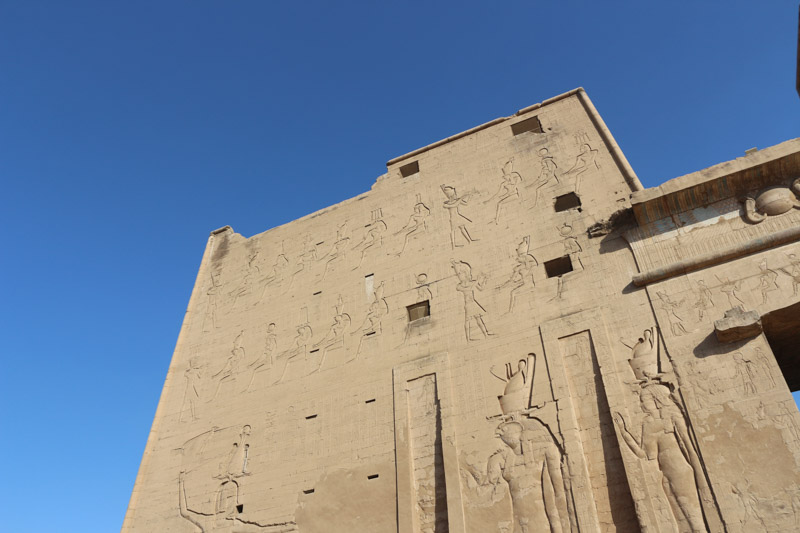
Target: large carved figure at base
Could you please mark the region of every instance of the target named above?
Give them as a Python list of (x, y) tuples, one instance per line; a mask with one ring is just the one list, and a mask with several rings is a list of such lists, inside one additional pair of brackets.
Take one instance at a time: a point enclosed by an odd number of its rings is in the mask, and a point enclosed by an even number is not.
[(564, 481), (561, 471), (561, 452), (547, 427), (536, 419), (525, 419), (520, 421), (506, 422), (499, 426), (496, 434), (506, 446), (489, 457), (485, 476), (477, 472), (471, 472), (482, 487), (493, 487), (494, 494), (504, 480), (511, 496), (513, 513), (511, 533), (570, 533), (570, 526)]
[(698, 487), (704, 485), (703, 474), (699, 458), (689, 435), (685, 419), (679, 407), (672, 398), (669, 388), (659, 383), (651, 383), (644, 386), (640, 395), (641, 406), (645, 415), (642, 425), (641, 435), (638, 439), (630, 432), (622, 415), (617, 413), (614, 419), (627, 446), (641, 459), (655, 461), (662, 476), (662, 487), (668, 499), (680, 531), (707, 532)]

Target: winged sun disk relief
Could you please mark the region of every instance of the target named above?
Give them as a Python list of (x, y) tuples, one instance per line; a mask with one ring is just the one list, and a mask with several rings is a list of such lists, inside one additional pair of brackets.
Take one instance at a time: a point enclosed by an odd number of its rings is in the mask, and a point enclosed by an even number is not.
[(757, 224), (763, 221), (770, 216), (775, 216), (783, 214), (789, 211), (793, 208), (800, 209), (800, 178), (796, 178), (792, 184), (791, 188), (778, 186), (768, 188), (760, 192), (755, 198), (748, 196), (743, 200), (745, 208), (744, 218), (749, 222), (753, 224)]

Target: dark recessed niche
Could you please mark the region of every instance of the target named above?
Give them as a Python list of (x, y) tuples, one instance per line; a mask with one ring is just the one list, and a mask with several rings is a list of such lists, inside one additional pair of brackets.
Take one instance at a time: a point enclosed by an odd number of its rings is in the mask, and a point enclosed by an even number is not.
[(369, 480), (371, 480), (379, 478), (379, 474), (371, 474), (373, 475), (368, 475), (367, 478)]
[(559, 277), (569, 272), (573, 271), (573, 269), (570, 257), (568, 255), (551, 260), (544, 263), (545, 270), (548, 278)]
[(370, 332), (366, 333), (365, 336), (371, 336), (376, 334), (375, 330)]
[(408, 316), (409, 323), (429, 316), (430, 316), (430, 305), (428, 300), (421, 302), (417, 303), (407, 306)]
[(373, 403), (376, 401), (374, 398), (373, 399), (369, 399), (365, 401), (366, 404)]
[(243, 511), (243, 504), (237, 504), (236, 507), (237, 513), (242, 513)]
[(534, 116), (511, 125), (512, 133), (516, 136), (527, 132), (536, 133), (544, 133), (542, 126), (537, 116)]
[(310, 351), (309, 353), (314, 353), (319, 352), (319, 348), (311, 350)]
[(318, 291), (316, 293), (315, 291), (312, 295), (314, 296), (319, 295), (323, 292), (322, 291)]
[(419, 161), (415, 161), (404, 165), (400, 167), (400, 173), (403, 178), (409, 177), (419, 173)]
[(560, 212), (565, 211), (576, 208), (580, 211), (581, 206), (581, 202), (579, 197), (573, 191), (564, 195), (559, 196), (555, 198), (554, 208), (556, 212)]
[(311, 489), (307, 489), (303, 490), (303, 493), (309, 495), (307, 494), (312, 494), (316, 491), (313, 488)]
[(317, 416), (317, 414), (313, 414), (305, 417), (307, 421), (308, 420), (315, 419)]

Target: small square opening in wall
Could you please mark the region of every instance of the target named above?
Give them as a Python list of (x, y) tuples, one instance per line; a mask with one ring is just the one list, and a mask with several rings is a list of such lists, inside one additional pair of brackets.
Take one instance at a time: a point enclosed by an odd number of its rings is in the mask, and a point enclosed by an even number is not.
[(565, 211), (576, 208), (580, 211), (581, 206), (581, 202), (579, 197), (573, 192), (572, 192), (556, 197), (554, 205), (555, 212), (560, 212)]
[(407, 306), (409, 323), (429, 316), (430, 316), (430, 305), (428, 300)]
[(412, 176), (419, 173), (419, 161), (415, 161), (402, 166), (399, 169), (402, 177), (405, 178)]
[(559, 277), (569, 272), (573, 271), (573, 269), (570, 257), (568, 255), (551, 260), (544, 263), (546, 274), (548, 278)]
[(538, 133), (544, 133), (542, 126), (537, 116), (534, 116), (529, 118), (511, 125), (512, 133), (516, 136), (527, 132)]

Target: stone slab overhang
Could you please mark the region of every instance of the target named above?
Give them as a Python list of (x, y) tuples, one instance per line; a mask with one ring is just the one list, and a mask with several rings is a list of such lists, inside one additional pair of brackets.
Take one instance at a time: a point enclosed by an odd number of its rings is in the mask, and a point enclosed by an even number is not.
[(715, 165), (699, 171), (672, 179), (659, 186), (634, 192), (630, 198), (635, 217), (641, 227), (673, 215), (703, 207), (727, 198), (739, 198), (752, 191), (783, 183), (800, 176), (800, 137), (762, 150), (751, 152), (742, 157)]
[(641, 286), (718, 264), (739, 257), (800, 240), (800, 224), (795, 224), (796, 213), (775, 217), (775, 224), (749, 224), (745, 219), (744, 198), (770, 187), (790, 187), (793, 180), (800, 178), (800, 137), (762, 150), (748, 150), (745, 156), (676, 178), (656, 187), (631, 193), (631, 205), (638, 227), (626, 234), (640, 267), (640, 273), (632, 277), (634, 285)]

